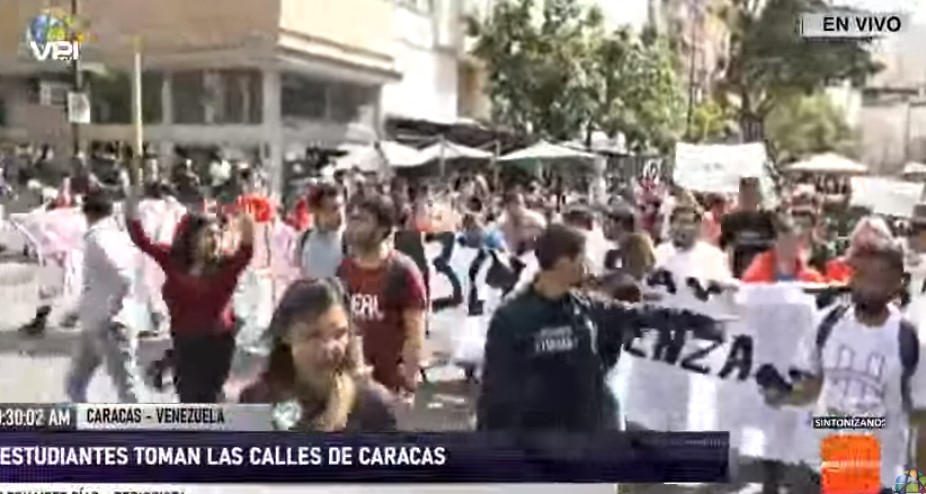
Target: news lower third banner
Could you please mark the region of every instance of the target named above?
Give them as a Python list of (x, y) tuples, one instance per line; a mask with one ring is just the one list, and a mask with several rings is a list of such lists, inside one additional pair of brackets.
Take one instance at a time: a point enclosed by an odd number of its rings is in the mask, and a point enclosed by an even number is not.
[(341, 434), (190, 432), (78, 431), (67, 433), (27, 432), (0, 432), (0, 485), (7, 486), (14, 483), (158, 483), (181, 484), (218, 483), (407, 483), (426, 482), (457, 483), (659, 483), (727, 482), (729, 467), (729, 433), (695, 433), (617, 432), (590, 434), (540, 433), (515, 434), (501, 433), (401, 433), (366, 435)]

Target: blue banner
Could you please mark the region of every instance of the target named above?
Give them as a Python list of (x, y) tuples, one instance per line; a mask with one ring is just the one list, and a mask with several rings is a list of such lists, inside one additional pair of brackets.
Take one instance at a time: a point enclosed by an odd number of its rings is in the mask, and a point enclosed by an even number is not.
[(677, 482), (726, 482), (729, 468), (728, 432), (694, 433), (615, 432), (594, 434), (534, 433), (529, 434), (471, 433), (350, 435), (334, 434), (176, 432), (102, 432), (24, 433), (0, 433), (0, 483), (33, 482), (136, 483), (300, 483), (323, 482), (357, 483), (390, 482), (499, 483), (513, 482), (650, 483)]

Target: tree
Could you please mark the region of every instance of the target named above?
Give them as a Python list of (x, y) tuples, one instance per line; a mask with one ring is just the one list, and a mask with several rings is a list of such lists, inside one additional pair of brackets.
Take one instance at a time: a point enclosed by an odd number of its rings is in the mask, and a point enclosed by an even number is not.
[(730, 135), (735, 123), (734, 117), (728, 109), (711, 97), (696, 104), (693, 109), (691, 126), (685, 138), (688, 142), (699, 143), (711, 143), (725, 138)]
[(620, 132), (625, 136), (628, 147), (636, 151), (655, 149), (667, 150), (679, 136), (683, 125), (684, 101), (678, 76), (669, 50), (663, 39), (651, 38), (645, 41), (629, 31), (623, 29), (600, 36), (592, 55), (593, 67), (593, 78), (599, 85), (599, 91), (594, 95), (593, 104), (595, 112), (592, 124), (612, 136)]
[(600, 129), (612, 137), (622, 132), (631, 148), (666, 147), (678, 136), (681, 99), (680, 89), (666, 45), (657, 39), (646, 43), (629, 31), (606, 32), (600, 10), (583, 6), (576, 0), (545, 0), (539, 11), (535, 0), (501, 0), (495, 3), (491, 14), (483, 24), (471, 23), (471, 33), (478, 37), (474, 54), (485, 63), (488, 74), (488, 92), (492, 103), (495, 122), (525, 133), (533, 133), (552, 140), (564, 140), (590, 136), (593, 131)]
[(881, 67), (872, 60), (865, 41), (842, 41), (805, 39), (800, 37), (795, 22), (803, 12), (818, 11), (829, 6), (827, 0), (730, 0), (730, 8), (722, 13), (731, 29), (729, 58), (721, 88), (721, 94), (726, 104), (735, 109), (747, 141), (762, 137), (754, 131), (777, 104), (799, 95), (809, 95), (836, 81), (849, 80), (858, 85)]
[(834, 104), (826, 94), (819, 93), (809, 96), (795, 96), (777, 106), (767, 116), (765, 126), (767, 134), (779, 159), (783, 161), (790, 161), (821, 152), (834, 151), (848, 154), (854, 144), (855, 135), (846, 122), (844, 112)]
[(574, 137), (577, 129), (582, 129), (588, 116), (589, 96), (587, 66), (588, 48), (586, 43), (589, 29), (597, 21), (593, 12), (587, 12), (573, 0), (555, 0), (544, 3), (540, 23), (536, 18), (537, 7), (534, 0), (496, 1), (491, 14), (483, 25), (471, 24), (472, 32), (479, 38), (473, 54), (485, 62), (488, 75), (488, 91), (492, 104), (493, 120), (521, 132), (538, 134), (549, 139), (566, 139)]

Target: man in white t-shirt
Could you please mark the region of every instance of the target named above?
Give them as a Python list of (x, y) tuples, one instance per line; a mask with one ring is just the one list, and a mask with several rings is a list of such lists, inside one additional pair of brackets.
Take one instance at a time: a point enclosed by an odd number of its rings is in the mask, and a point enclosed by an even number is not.
[(655, 249), (656, 268), (667, 270), (680, 280), (691, 278), (712, 281), (727, 281), (732, 279), (732, 275), (727, 265), (725, 254), (717, 247), (701, 239), (702, 213), (695, 206), (683, 203), (676, 206), (669, 215), (669, 241), (664, 242)]
[[(819, 323), (800, 345), (794, 367), (804, 374), (786, 391), (775, 386), (766, 386), (763, 391), (769, 404), (776, 406), (783, 404), (801, 405), (816, 404), (814, 416), (872, 416), (885, 418), (884, 428), (873, 432), (881, 441), (881, 487), (890, 494), (896, 477), (904, 472), (908, 464), (909, 435), (926, 406), (926, 361), (914, 326), (906, 321), (892, 302), (903, 288), (903, 253), (897, 246), (884, 244), (856, 251), (853, 257), (854, 274), (851, 281), (853, 303), (824, 312)], [(822, 438), (840, 431), (820, 431)]]

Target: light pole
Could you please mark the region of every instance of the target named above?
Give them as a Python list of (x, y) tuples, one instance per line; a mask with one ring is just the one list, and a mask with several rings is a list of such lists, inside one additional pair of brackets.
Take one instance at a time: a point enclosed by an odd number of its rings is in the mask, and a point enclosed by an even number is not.
[[(74, 56), (71, 61), (72, 80), (74, 93), (80, 93), (83, 88), (83, 81), (79, 59), (79, 57)], [(71, 125), (73, 154), (76, 156), (81, 151), (80, 127), (79, 123), (72, 121)], [(72, 22), (76, 22), (79, 14), (79, 0), (71, 0), (71, 10)], [(72, 25), (71, 42), (77, 42), (78, 34)]]
[(690, 0), (688, 3), (688, 8), (692, 13), (692, 25), (689, 43), (688, 99), (687, 104), (686, 129), (686, 136), (691, 137), (696, 86), (695, 80), (696, 74), (697, 54), (700, 35), (700, 24), (702, 20), (702, 14), (700, 6), (697, 5), (697, 0)]

